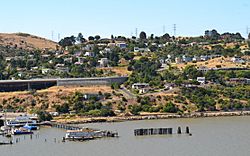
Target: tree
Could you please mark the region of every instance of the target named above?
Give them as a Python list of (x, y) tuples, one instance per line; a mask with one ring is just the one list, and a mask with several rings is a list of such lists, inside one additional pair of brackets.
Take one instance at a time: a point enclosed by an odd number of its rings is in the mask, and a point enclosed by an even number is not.
[(197, 70), (195, 66), (193, 65), (189, 65), (185, 67), (183, 73), (184, 78), (187, 79), (197, 79), (195, 78), (199, 77), (203, 76), (202, 72)]
[(79, 33), (76, 39), (78, 42), (83, 43), (86, 41), (83, 37), (82, 33)]
[(250, 32), (248, 35), (248, 39), (250, 40)]
[(98, 35), (96, 35), (95, 38), (95, 40), (100, 40), (101, 37)]
[(213, 40), (218, 40), (220, 36), (220, 34), (214, 29), (211, 31), (207, 30), (206, 32), (205, 30), (205, 38)]
[(179, 111), (178, 107), (177, 107), (171, 102), (170, 102), (166, 104), (163, 109), (164, 112), (173, 113), (177, 113)]
[(94, 41), (96, 39), (92, 36), (89, 36), (88, 39), (90, 41)]
[(139, 36), (141, 40), (145, 40), (147, 37), (146, 33), (143, 31), (142, 31)]
[(63, 39), (59, 41), (59, 45), (63, 47), (70, 46), (74, 45), (76, 41), (76, 38), (73, 36), (69, 37), (66, 37)]
[(167, 41), (171, 38), (169, 34), (167, 33), (163, 35), (162, 38)]
[(44, 111), (38, 111), (37, 113), (39, 121), (48, 121), (52, 120), (52, 116), (48, 113)]
[(154, 34), (151, 34), (150, 39), (151, 40), (155, 39), (154, 38)]

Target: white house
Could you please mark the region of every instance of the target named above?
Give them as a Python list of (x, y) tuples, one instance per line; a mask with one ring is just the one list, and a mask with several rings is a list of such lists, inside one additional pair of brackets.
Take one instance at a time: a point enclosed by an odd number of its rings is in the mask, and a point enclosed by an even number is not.
[(182, 59), (180, 57), (176, 57), (175, 60), (176, 64), (178, 64), (182, 63)]
[(91, 57), (95, 57), (95, 53), (93, 52), (87, 52), (83, 55), (86, 56)]
[(135, 89), (139, 91), (139, 94), (143, 94), (148, 92), (150, 89), (149, 84), (147, 83), (135, 83), (132, 85), (132, 89)]
[(123, 49), (127, 48), (127, 44), (125, 43), (116, 43), (116, 46), (122, 49)]
[(42, 70), (42, 74), (46, 74), (50, 72), (52, 70), (48, 68), (43, 68)]
[(234, 57), (230, 60), (235, 63), (245, 63), (245, 61), (240, 57), (234, 56), (236, 57)]
[(200, 58), (201, 61), (205, 61), (209, 60), (209, 57), (206, 55), (201, 55)]
[(109, 62), (108, 58), (102, 58), (98, 61), (100, 65), (100, 67), (107, 67), (108, 66), (108, 62)]
[(135, 83), (133, 84), (132, 85), (132, 89), (139, 89), (149, 87), (149, 84), (147, 83)]
[(206, 78), (204, 77), (197, 77), (197, 81), (201, 84), (205, 84), (206, 82)]
[(182, 57), (183, 62), (191, 62), (192, 60), (192, 58), (184, 55)]

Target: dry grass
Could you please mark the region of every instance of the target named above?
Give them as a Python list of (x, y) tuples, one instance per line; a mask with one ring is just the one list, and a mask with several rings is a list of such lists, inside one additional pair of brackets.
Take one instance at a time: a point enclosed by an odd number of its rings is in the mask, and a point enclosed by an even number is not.
[(125, 67), (110, 67), (100, 68), (105, 71), (109, 70), (114, 72), (118, 75), (122, 76), (126, 75), (130, 75), (132, 72), (127, 70), (127, 66), (123, 66)]
[(198, 67), (205, 66), (209, 68), (216, 68), (217, 66), (221, 66), (223, 68), (241, 67), (245, 67), (249, 66), (247, 64), (245, 65), (233, 63), (231, 60), (231, 58), (219, 57), (220, 58), (216, 58), (206, 61), (194, 63), (190, 62), (186, 64), (184, 63), (179, 64), (175, 64), (179, 69), (183, 69), (188, 65), (194, 65)]
[(19, 33), (8, 34), (6, 33), (0, 33), (0, 45), (9, 46), (14, 47), (16, 44), (17, 48), (30, 49), (57, 49), (55, 48), (59, 45), (57, 43), (50, 40), (48, 40), (44, 38), (39, 37), (27, 34), (23, 35)]
[[(78, 92), (85, 93), (94, 93), (98, 94), (99, 92), (106, 93), (111, 93), (112, 91), (111, 87), (107, 86), (99, 86), (79, 87), (63, 87), (59, 86), (61, 87), (52, 87), (48, 89), (37, 91), (37, 92), (33, 94), (29, 92), (26, 91), (22, 92), (10, 92), (0, 93), (0, 103), (3, 103), (3, 100), (7, 100), (9, 104), (10, 104), (15, 107), (22, 106), (26, 108), (30, 108), (30, 105), (33, 100), (37, 101), (36, 102), (36, 107), (39, 108), (44, 104), (48, 104), (49, 108), (47, 109), (50, 111), (54, 111), (53, 106), (54, 105), (60, 105), (66, 102), (65, 98), (73, 94), (78, 91)], [(21, 100), (18, 102), (13, 102), (17, 99)], [(21, 104), (20, 101), (24, 101)]]

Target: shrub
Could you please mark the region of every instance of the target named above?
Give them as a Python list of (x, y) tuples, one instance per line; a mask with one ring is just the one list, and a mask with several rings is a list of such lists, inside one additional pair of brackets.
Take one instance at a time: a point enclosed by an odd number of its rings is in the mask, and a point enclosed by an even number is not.
[(177, 113), (179, 110), (179, 108), (175, 106), (172, 102), (167, 103), (163, 108), (164, 113), (165, 112), (172, 113)]

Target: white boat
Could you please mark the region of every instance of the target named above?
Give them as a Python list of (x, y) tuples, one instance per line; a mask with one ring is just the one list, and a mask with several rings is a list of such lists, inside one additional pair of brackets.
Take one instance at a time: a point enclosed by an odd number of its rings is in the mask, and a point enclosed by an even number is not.
[(7, 126), (1, 126), (0, 130), (4, 132), (7, 131), (11, 130), (11, 128)]
[(99, 130), (97, 130), (86, 128), (84, 128), (80, 130), (68, 130), (66, 133), (66, 139), (71, 140), (88, 140), (96, 138), (101, 138), (103, 136), (103, 132)]
[(26, 116), (22, 117), (17, 117), (16, 119), (12, 120), (6, 121), (6, 126), (13, 127), (21, 127), (27, 124), (29, 124), (33, 125), (37, 124), (36, 120), (33, 120)]

